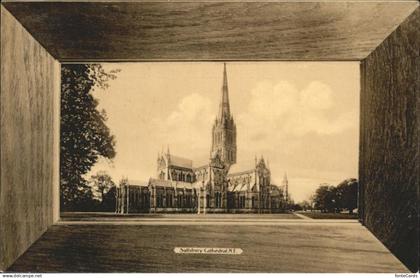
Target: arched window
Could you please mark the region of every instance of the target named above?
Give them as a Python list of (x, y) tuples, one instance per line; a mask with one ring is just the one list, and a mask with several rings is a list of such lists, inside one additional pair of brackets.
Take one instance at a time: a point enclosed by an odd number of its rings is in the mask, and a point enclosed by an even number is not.
[(173, 206), (173, 202), (172, 195), (171, 193), (167, 192), (166, 201), (166, 207), (171, 207)]
[(183, 198), (182, 194), (178, 193), (177, 198), (177, 206), (178, 208), (182, 208), (183, 207), (182, 196)]
[(157, 206), (158, 208), (162, 208), (163, 206), (163, 201), (162, 196), (159, 192), (156, 197), (157, 198), (156, 202), (157, 200)]
[(221, 208), (222, 206), (222, 193), (219, 192), (218, 195), (218, 207)]
[(246, 200), (245, 196), (240, 196), (240, 208), (245, 208), (245, 200)]
[(189, 195), (186, 195), (186, 207), (190, 208), (192, 205), (192, 198), (191, 197), (193, 196)]

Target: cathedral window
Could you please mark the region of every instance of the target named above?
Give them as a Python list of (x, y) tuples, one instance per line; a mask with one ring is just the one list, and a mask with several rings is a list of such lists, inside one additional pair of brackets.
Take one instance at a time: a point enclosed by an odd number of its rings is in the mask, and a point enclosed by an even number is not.
[(191, 195), (187, 195), (186, 198), (186, 207), (190, 208), (192, 204), (192, 200)]
[(172, 195), (171, 193), (167, 193), (166, 200), (166, 207), (171, 207), (173, 206), (173, 202)]
[(217, 209), (218, 205), (218, 192), (216, 192), (215, 195), (215, 206)]
[(245, 208), (245, 196), (239, 196), (239, 208)]
[(162, 194), (158, 194), (156, 197), (157, 206), (158, 208), (162, 208), (163, 206), (163, 199), (161, 195)]
[(177, 197), (177, 206), (178, 208), (182, 208), (183, 206), (182, 198), (183, 200), (182, 196), (183, 197), (180, 193)]
[(141, 208), (148, 208), (149, 206), (149, 197), (147, 193), (143, 192), (141, 193), (142, 199), (141, 204)]
[(215, 195), (215, 207), (217, 208), (221, 208), (222, 204), (222, 194), (220, 192), (216, 192)]

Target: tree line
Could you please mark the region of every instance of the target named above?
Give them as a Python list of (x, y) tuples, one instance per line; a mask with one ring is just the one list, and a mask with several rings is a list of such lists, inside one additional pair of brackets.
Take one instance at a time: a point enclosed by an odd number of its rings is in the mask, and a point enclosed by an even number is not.
[(330, 212), (337, 213), (346, 210), (351, 214), (357, 207), (358, 186), (358, 182), (355, 178), (351, 178), (343, 181), (336, 186), (334, 186), (327, 184), (321, 184), (315, 192), (311, 200), (314, 208), (323, 212)]
[(351, 213), (357, 208), (358, 196), (358, 183), (357, 179), (349, 178), (341, 182), (336, 186), (331, 185), (326, 183), (321, 184), (316, 190), (309, 200), (305, 200), (296, 204), (291, 197), (288, 206), (290, 210), (299, 211), (318, 210), (322, 212), (337, 213), (344, 211)]

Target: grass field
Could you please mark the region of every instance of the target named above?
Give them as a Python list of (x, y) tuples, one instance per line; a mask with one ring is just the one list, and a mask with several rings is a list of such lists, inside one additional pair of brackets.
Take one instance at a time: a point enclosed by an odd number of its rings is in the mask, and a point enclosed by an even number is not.
[(358, 214), (338, 213), (326, 213), (316, 212), (312, 212), (306, 211), (308, 212), (298, 212), (301, 214), (305, 216), (309, 217), (313, 219), (358, 219)]
[(246, 220), (255, 219), (300, 219), (299, 217), (291, 213), (260, 214), (233, 214), (229, 213), (221, 214), (213, 214), (209, 213), (205, 214), (187, 213), (174, 213), (170, 214), (160, 213), (136, 214), (124, 214), (94, 212), (62, 212), (60, 215), (61, 220), (66, 221), (86, 221), (105, 220), (109, 221), (116, 220), (131, 220), (154, 219), (172, 219), (170, 220), (177, 219), (199, 220), (208, 219), (217, 219), (221, 220), (226, 219), (235, 219), (239, 220), (242, 219)]

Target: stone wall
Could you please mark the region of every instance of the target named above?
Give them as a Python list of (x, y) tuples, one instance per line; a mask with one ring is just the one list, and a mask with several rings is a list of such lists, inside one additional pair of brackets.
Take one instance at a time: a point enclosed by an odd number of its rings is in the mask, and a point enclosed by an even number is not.
[(418, 231), (419, 171), (418, 129), (420, 89), (420, 7), (408, 18), (375, 50), (361, 63), (361, 122), (359, 179), (360, 177), (361, 219), (368, 229), (379, 239), (412, 271), (418, 271), (418, 249), (419, 240)]
[(0, 270), (6, 270), (33, 242), (39, 238), (54, 221), (54, 193), (56, 189), (52, 187), (57, 174), (54, 169), (57, 145), (54, 141), (57, 123), (53, 113), (57, 113), (56, 101), (59, 87), (59, 64), (12, 16), (5, 8), (1, 5), (1, 116), (0, 137), (1, 146), (0, 215)]

